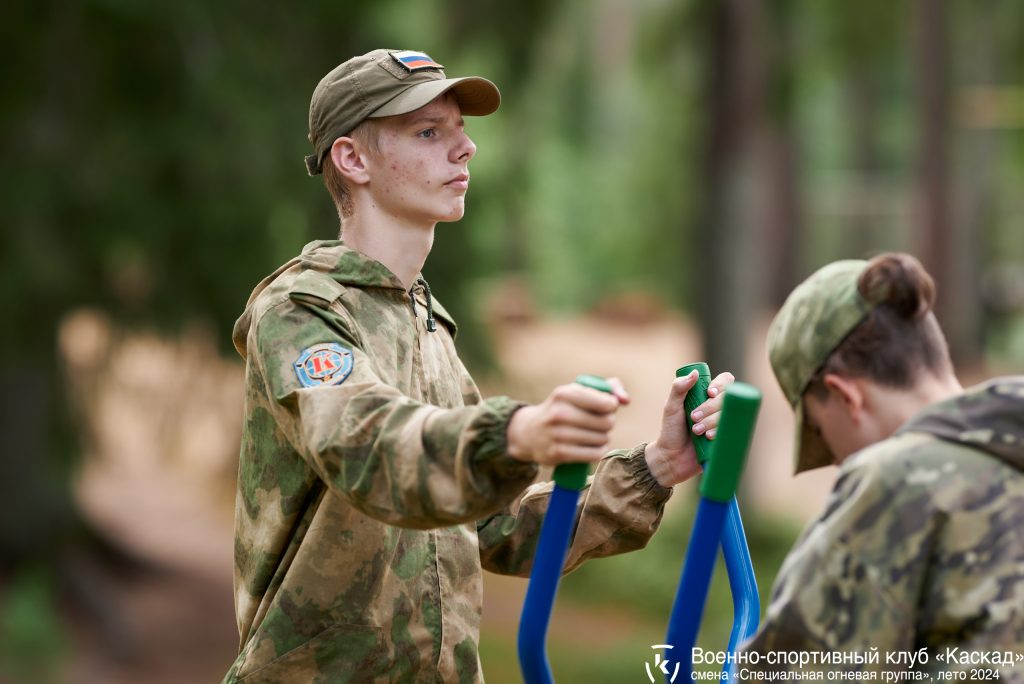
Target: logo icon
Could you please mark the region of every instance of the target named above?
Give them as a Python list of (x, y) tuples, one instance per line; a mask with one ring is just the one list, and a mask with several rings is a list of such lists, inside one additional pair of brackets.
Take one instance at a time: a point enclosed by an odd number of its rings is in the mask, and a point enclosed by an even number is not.
[(645, 663), (645, 666), (649, 680), (653, 683), (656, 682), (656, 672), (662, 673), (662, 678), (666, 678), (669, 683), (675, 682), (678, 675), (681, 663), (677, 661), (673, 670), (669, 671), (669, 665), (671, 661), (663, 656), (663, 654), (656, 652), (660, 649), (666, 649), (667, 656), (667, 649), (672, 649), (673, 645), (652, 645), (651, 647), (655, 652), (653, 667), (650, 662)]
[(348, 377), (353, 368), (354, 362), (352, 352), (341, 345), (333, 342), (327, 342), (314, 345), (303, 350), (294, 365), (299, 381), (303, 387), (314, 387), (324, 385), (340, 384)]

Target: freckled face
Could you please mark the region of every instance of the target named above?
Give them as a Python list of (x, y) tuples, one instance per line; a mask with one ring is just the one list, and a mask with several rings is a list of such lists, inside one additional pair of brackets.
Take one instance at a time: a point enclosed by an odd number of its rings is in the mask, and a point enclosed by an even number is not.
[(446, 94), (414, 112), (380, 119), (379, 154), (371, 156), (367, 163), (370, 179), (368, 188), (378, 208), (404, 222), (434, 224), (438, 222), (460, 220), (464, 214), (465, 198), (469, 183), (468, 163), (475, 153), (477, 147), (465, 133), (463, 119), (458, 104), (450, 94)]

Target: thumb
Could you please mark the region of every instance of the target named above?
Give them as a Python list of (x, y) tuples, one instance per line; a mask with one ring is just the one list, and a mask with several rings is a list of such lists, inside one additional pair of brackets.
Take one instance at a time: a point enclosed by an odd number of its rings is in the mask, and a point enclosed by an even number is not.
[(607, 378), (607, 380), (612, 389), (612, 393), (619, 401), (622, 406), (630, 403), (631, 399), (620, 379), (616, 377)]
[(664, 411), (665, 415), (672, 415), (683, 411), (685, 398), (690, 389), (696, 384), (699, 377), (698, 371), (694, 370), (688, 375), (676, 378), (673, 382), (670, 388), (670, 392), (665, 404)]
[(683, 399), (688, 393), (697, 383), (699, 378), (699, 374), (697, 370), (692, 370), (688, 375), (677, 378), (673, 383), (671, 393), (673, 398)]

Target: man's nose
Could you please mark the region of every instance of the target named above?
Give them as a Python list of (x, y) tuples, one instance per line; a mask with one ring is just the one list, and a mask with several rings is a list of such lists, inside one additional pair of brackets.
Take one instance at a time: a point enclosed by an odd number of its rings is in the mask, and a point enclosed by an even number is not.
[(460, 139), (453, 151), (453, 155), (457, 161), (464, 163), (472, 159), (475, 155), (477, 149), (475, 144), (464, 131), (460, 133)]

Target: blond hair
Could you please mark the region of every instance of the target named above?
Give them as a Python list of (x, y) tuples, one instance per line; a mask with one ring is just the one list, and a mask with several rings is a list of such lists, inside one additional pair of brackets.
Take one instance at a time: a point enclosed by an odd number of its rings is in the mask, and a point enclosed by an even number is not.
[[(340, 222), (351, 216), (354, 210), (351, 193), (347, 183), (328, 152), (323, 161), (322, 172), (325, 186), (334, 201), (338, 214)], [(367, 118), (347, 135), (373, 157), (380, 153), (380, 129), (375, 121)]]

